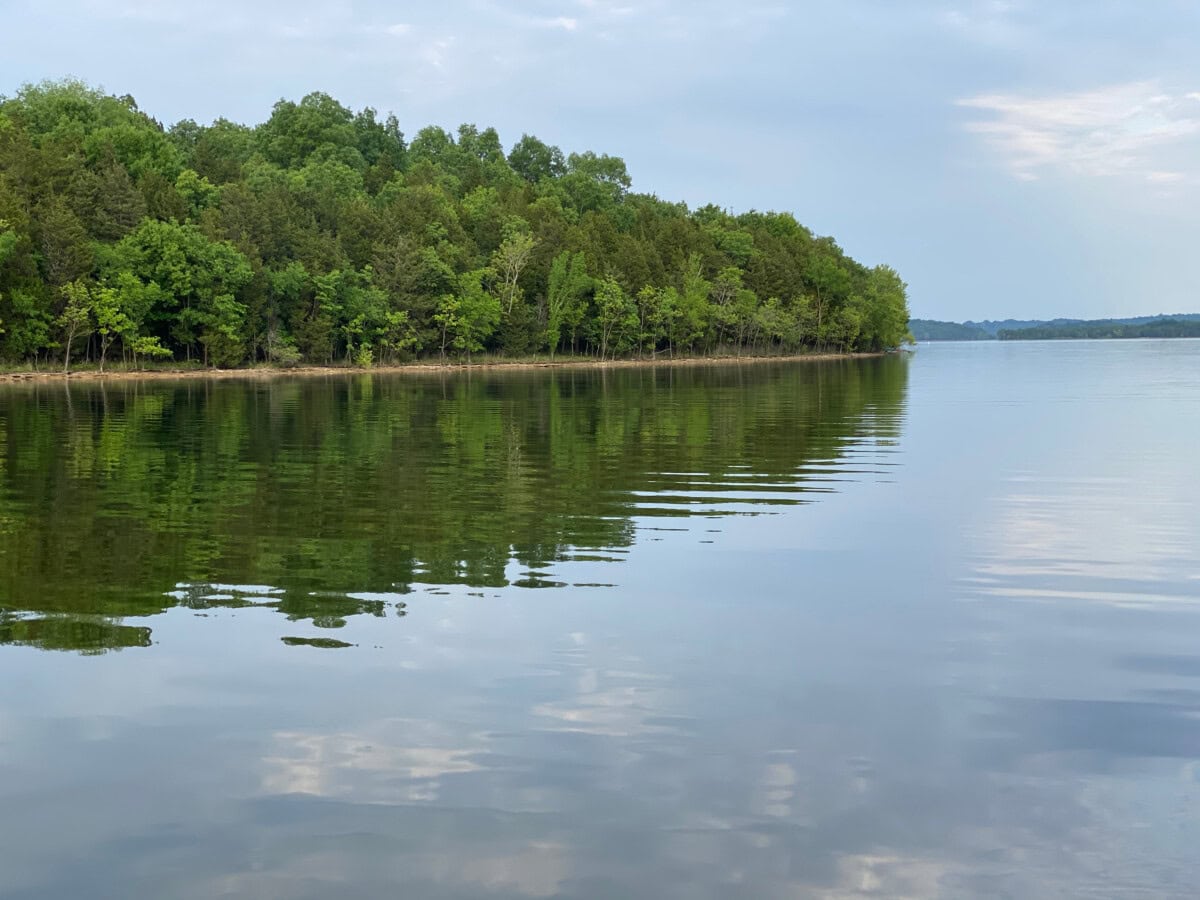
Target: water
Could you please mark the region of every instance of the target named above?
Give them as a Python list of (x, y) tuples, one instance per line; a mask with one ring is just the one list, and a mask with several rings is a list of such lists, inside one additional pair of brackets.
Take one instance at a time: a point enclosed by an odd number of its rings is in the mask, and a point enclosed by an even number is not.
[(0, 400), (0, 897), (413, 897), (1191, 897), (1200, 892), (1200, 484), (1200, 341), (924, 345), (914, 357), (853, 362), (454, 376), (6, 387)]

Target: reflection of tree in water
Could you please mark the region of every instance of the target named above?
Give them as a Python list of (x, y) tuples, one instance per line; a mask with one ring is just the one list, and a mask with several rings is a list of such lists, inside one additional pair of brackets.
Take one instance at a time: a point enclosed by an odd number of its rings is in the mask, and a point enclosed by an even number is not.
[[(635, 542), (636, 520), (656, 516), (713, 515), (811, 499), (810, 492), (831, 490), (830, 478), (858, 478), (848, 456), (894, 442), (899, 433), (907, 369), (902, 359), (829, 363), (505, 373), (443, 377), (345, 377), (230, 383), (203, 381), (23, 387), (0, 393), (0, 595), (0, 641), (55, 649), (145, 646), (149, 631), (113, 623), (116, 619), (157, 614), (173, 605), (267, 605), (294, 619), (335, 628), (351, 615), (380, 615), (403, 606), (371, 595), (402, 595), (414, 584), (549, 585), (573, 559), (616, 559)], [(220, 585), (274, 585), (268, 594), (220, 589)], [(513, 561), (523, 569), (519, 580), (510, 577)]]
[(385, 616), (389, 607), (393, 607), (398, 615), (405, 615), (405, 604), (401, 601), (389, 602), (383, 598), (365, 597), (329, 592), (288, 591), (281, 589), (256, 586), (239, 586), (204, 583), (179, 585), (165, 596), (175, 599), (179, 606), (193, 610), (259, 608), (275, 609), (292, 621), (308, 620), (318, 627), (329, 628), (343, 628), (348, 618), (358, 615)]
[(146, 627), (137, 627), (115, 623), (98, 616), (89, 617), (66, 615), (39, 617), (19, 615), (0, 609), (0, 643), (35, 647), (46, 650), (73, 650), (85, 653), (102, 653), (110, 650), (131, 647), (148, 647), (151, 643), (151, 630)]

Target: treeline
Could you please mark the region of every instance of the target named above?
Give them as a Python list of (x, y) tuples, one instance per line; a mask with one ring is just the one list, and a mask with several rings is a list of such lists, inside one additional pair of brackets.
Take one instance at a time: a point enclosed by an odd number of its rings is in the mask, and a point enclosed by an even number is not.
[(1183, 338), (1200, 336), (1200, 313), (1182, 313), (1113, 319), (1084, 320), (1076, 319), (1030, 320), (1012, 320), (956, 323), (933, 320), (910, 319), (909, 327), (914, 339), (922, 342), (931, 341), (1094, 339), (1147, 338)]
[(596, 356), (887, 349), (907, 338), (906, 287), (891, 267), (864, 267), (784, 213), (729, 214), (712, 205), (696, 210), (633, 191), (623, 160), (589, 152), (569, 155), (526, 134), (506, 152), (496, 131), (463, 124), (455, 134), (429, 126), (407, 141), (395, 117), (351, 110), (321, 92), (276, 104), (268, 120), (253, 128), (221, 119), (205, 127), (187, 119), (167, 128), (139, 110), (133, 98), (110, 96), (77, 81), (30, 85), (0, 103), (0, 364), (69, 364), (82, 358), (100, 364), (162, 358), (220, 366), (342, 362), (359, 365), (482, 352), (519, 356), (568, 352)]
[(969, 324), (935, 320), (911, 319), (909, 325), (911, 333), (916, 341), (966, 341), (989, 340), (994, 339), (993, 335), (977, 326)]
[(1040, 340), (1095, 339), (1168, 338), (1189, 338), (1200, 337), (1200, 320), (1164, 318), (1138, 324), (1129, 324), (1111, 321), (1029, 328), (1014, 330), (1001, 330), (998, 334), (999, 340)]

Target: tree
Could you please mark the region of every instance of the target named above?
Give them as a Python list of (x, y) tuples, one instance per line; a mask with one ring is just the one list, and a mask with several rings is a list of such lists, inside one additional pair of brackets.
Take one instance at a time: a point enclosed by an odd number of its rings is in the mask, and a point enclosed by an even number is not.
[(19, 243), (19, 236), (12, 228), (9, 222), (0, 217), (0, 266), (3, 266), (11, 256), (13, 256)]
[(195, 226), (147, 220), (112, 249), (105, 263), (106, 268), (115, 272), (128, 272), (139, 281), (155, 300), (148, 317), (160, 330), (156, 337), (173, 339), (189, 358), (197, 342), (202, 346), (205, 364), (231, 365), (241, 360), (244, 353), (243, 327), (245, 307), (237, 298), (237, 292), (250, 282), (252, 274), (248, 261), (228, 242), (211, 240)]
[(385, 313), (378, 334), (379, 347), (388, 360), (394, 362), (399, 356), (412, 350), (418, 344), (418, 335), (410, 320), (408, 312), (404, 310), (390, 310)]
[(508, 162), (514, 171), (528, 182), (536, 183), (545, 179), (560, 177), (566, 172), (566, 162), (561, 149), (546, 144), (532, 136), (525, 134), (512, 148), (508, 156)]
[(457, 292), (443, 296), (439, 304), (439, 310), (435, 317), (442, 329), (442, 355), (444, 356), (448, 338), (452, 347), (470, 358), (471, 353), (481, 351), (486, 340), (492, 335), (501, 317), (501, 302), (486, 289), (485, 283), (495, 275), (491, 269), (484, 268), (462, 274), (457, 280)]
[(175, 188), (188, 207), (191, 218), (198, 218), (203, 211), (215, 205), (219, 196), (219, 190), (205, 177), (190, 169), (184, 169), (175, 181)]
[(43, 272), (46, 283), (53, 287), (61, 287), (90, 273), (94, 265), (94, 253), (86, 231), (76, 214), (59, 198), (48, 201), (35, 211), (34, 218)]
[(82, 280), (75, 280), (61, 287), (61, 293), (65, 300), (65, 304), (57, 322), (63, 333), (64, 361), (64, 374), (69, 372), (72, 348), (76, 338), (90, 335), (93, 327), (93, 287)]
[(860, 341), (863, 349), (870, 350), (894, 349), (912, 338), (908, 328), (907, 288), (896, 271), (889, 266), (879, 265), (872, 269), (869, 274), (865, 294), (861, 302), (863, 311)]
[(441, 335), (440, 356), (445, 359), (447, 347), (452, 345), (449, 342), (456, 338), (461, 327), (460, 307), (461, 303), (456, 293), (446, 293), (439, 300), (437, 310), (433, 317), (434, 321), (439, 325)]
[(97, 169), (80, 168), (72, 177), (66, 193), (69, 204), (91, 237), (104, 241), (118, 240), (136, 226), (147, 213), (146, 200), (124, 167), (112, 159)]
[(831, 336), (830, 326), (832, 310), (844, 303), (850, 287), (849, 273), (838, 261), (839, 252), (833, 244), (813, 260), (809, 269), (809, 281), (813, 289), (814, 306), (816, 314), (816, 332), (813, 340), (819, 347), (823, 347), (828, 343)]
[(297, 323), (301, 318), (306, 295), (312, 290), (312, 280), (304, 265), (296, 261), (291, 261), (281, 269), (272, 269), (265, 272), (267, 290), (265, 344), (267, 361), (290, 365), (298, 361), (300, 354), (291, 335), (286, 332), (285, 322)]
[(547, 294), (547, 321), (545, 335), (545, 342), (552, 358), (562, 338), (562, 329), (566, 326), (572, 327), (572, 344), (574, 344), (574, 331), (583, 315), (586, 294), (592, 288), (592, 280), (587, 272), (586, 260), (583, 254), (564, 251), (554, 258), (549, 275)]
[(363, 127), (356, 129), (353, 112), (325, 93), (314, 92), (307, 95), (298, 103), (282, 100), (275, 104), (270, 118), (257, 130), (258, 145), (265, 158), (284, 168), (299, 167), (319, 153), (324, 159), (336, 159), (361, 169), (366, 163), (357, 147)]
[(495, 275), (491, 269), (485, 268), (464, 273), (459, 280), (459, 329), (455, 339), (455, 348), (465, 352), (469, 358), (471, 353), (481, 351), (484, 343), (495, 330), (501, 315), (500, 301), (486, 289), (485, 282)]
[(665, 340), (669, 342), (674, 324), (679, 314), (679, 294), (673, 287), (661, 289), (648, 285), (637, 294), (638, 320), (638, 332), (637, 336), (639, 355), (648, 347), (652, 353), (656, 353), (659, 342)]
[(100, 354), (99, 359), (99, 370), (103, 373), (108, 350), (120, 335), (129, 333), (132, 329), (131, 323), (122, 308), (118, 291), (105, 286), (99, 286), (92, 292), (92, 312), (95, 322), (95, 329), (99, 337)]
[(594, 300), (597, 313), (597, 323), (600, 335), (599, 353), (602, 360), (610, 350), (616, 351), (623, 348), (629, 337), (637, 328), (637, 316), (634, 304), (615, 279), (610, 277), (598, 282)]
[(693, 349), (698, 341), (706, 334), (711, 316), (711, 305), (709, 300), (711, 285), (703, 276), (701, 259), (698, 254), (692, 254), (688, 259), (683, 274), (683, 289), (678, 298), (678, 314), (675, 318), (672, 339), (675, 345)]
[(577, 196), (585, 202), (583, 208), (599, 208), (612, 205), (622, 200), (632, 184), (625, 162), (619, 158), (606, 155), (598, 155), (591, 151), (583, 153), (572, 153), (567, 160), (568, 183), (579, 192)]
[(369, 165), (385, 164), (387, 168), (393, 171), (402, 169), (405, 163), (407, 147), (397, 119), (394, 115), (389, 114), (381, 124), (377, 119), (377, 110), (367, 107), (354, 116), (353, 124), (357, 140), (356, 145), (365, 162)]
[(494, 264), (502, 279), (501, 295), (505, 304), (505, 311), (511, 315), (514, 304), (521, 295), (519, 280), (537, 244), (536, 239), (528, 233), (527, 226), (523, 221), (514, 221), (506, 227), (504, 239), (494, 257)]

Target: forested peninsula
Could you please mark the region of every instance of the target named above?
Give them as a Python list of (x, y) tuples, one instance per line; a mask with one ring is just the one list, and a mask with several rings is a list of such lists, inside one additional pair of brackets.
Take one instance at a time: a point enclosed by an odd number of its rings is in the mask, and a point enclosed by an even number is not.
[(45, 369), (143, 367), (149, 363), (214, 367), (397, 364), (412, 360), (584, 356), (600, 359), (726, 354), (881, 351), (908, 339), (906, 287), (892, 267), (865, 267), (785, 213), (728, 213), (713, 204), (696, 210), (633, 190), (624, 161), (590, 152), (568, 154), (527, 134), (506, 152), (495, 129), (425, 127), (408, 141), (394, 115), (382, 119), (370, 108), (355, 112), (322, 92), (276, 104), (265, 122), (252, 128), (220, 118), (206, 127), (186, 119), (167, 128), (124, 98), (72, 80), (28, 85), (0, 103), (0, 366)]

